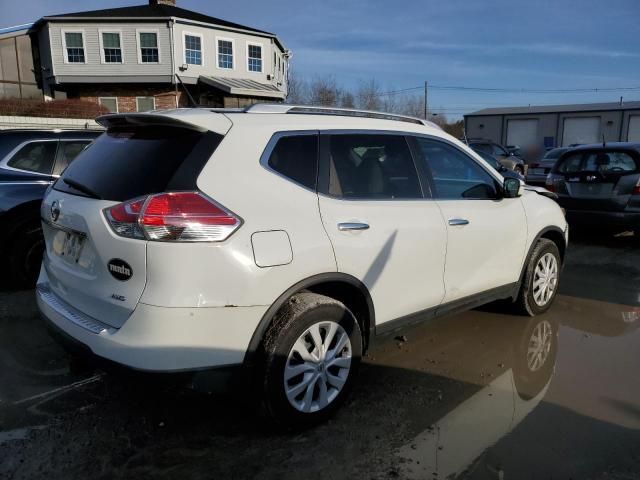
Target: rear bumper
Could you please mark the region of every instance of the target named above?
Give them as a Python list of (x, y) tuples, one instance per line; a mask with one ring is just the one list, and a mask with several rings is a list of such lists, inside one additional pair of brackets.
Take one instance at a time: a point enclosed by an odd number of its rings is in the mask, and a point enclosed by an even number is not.
[(99, 357), (136, 370), (164, 373), (173, 373), (223, 367), (234, 367), (242, 364), (251, 338), (268, 306), (204, 308), (168, 308), (139, 304), (124, 325), (118, 329), (109, 327), (73, 308), (49, 289), (46, 273), (42, 271), (36, 291), (37, 303), (42, 316), (57, 331), (84, 349)]
[(578, 210), (566, 210), (566, 216), (569, 223), (581, 225), (607, 226), (636, 228), (640, 228), (640, 212), (612, 212), (600, 211)]

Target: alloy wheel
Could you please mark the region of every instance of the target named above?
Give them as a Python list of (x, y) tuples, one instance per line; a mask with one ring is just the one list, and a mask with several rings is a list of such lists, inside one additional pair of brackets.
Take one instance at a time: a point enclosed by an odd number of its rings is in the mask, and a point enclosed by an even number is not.
[(352, 348), (349, 336), (343, 327), (334, 321), (317, 322), (301, 334), (293, 345), (289, 353), (284, 370), (284, 386), (287, 399), (294, 408), (301, 412), (308, 413), (319, 411), (328, 406), (341, 392), (348, 378), (351, 366), (352, 356)]
[(539, 260), (535, 268), (533, 282), (533, 297), (536, 304), (541, 307), (545, 307), (551, 299), (556, 289), (558, 281), (558, 263), (556, 257), (551, 253), (545, 253)]

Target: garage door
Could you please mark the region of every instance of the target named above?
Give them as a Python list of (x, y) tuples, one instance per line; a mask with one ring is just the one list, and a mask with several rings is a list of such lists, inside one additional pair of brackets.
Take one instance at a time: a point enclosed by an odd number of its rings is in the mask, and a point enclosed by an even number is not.
[(597, 143), (599, 140), (601, 117), (576, 117), (574, 118), (565, 118), (563, 124), (563, 135), (562, 146), (568, 146), (574, 144), (584, 144)]
[(640, 142), (640, 115), (635, 115), (630, 117), (628, 130), (627, 141), (634, 142)]
[(538, 141), (538, 119), (521, 119), (517, 120), (507, 120), (507, 145), (516, 145), (525, 148), (529, 146), (536, 145), (541, 142)]

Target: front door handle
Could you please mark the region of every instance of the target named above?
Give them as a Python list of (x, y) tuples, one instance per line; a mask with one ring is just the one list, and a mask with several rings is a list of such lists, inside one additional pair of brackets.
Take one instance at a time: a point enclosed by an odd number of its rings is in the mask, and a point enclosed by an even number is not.
[(347, 222), (343, 223), (338, 223), (338, 229), (341, 231), (355, 231), (366, 230), (370, 228), (368, 224), (364, 223), (352, 222)]
[(468, 225), (469, 223), (469, 221), (465, 219), (459, 218), (453, 218), (448, 220), (448, 224), (451, 226), (461, 226)]

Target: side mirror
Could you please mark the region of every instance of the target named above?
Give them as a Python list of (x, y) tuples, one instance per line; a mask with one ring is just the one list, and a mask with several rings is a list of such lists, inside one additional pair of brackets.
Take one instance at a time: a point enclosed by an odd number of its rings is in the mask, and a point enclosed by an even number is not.
[(508, 177), (504, 179), (503, 188), (503, 194), (504, 198), (515, 198), (521, 196), (521, 181), (515, 178)]

